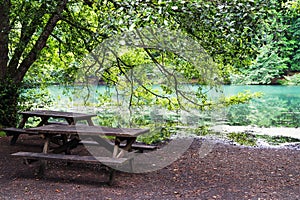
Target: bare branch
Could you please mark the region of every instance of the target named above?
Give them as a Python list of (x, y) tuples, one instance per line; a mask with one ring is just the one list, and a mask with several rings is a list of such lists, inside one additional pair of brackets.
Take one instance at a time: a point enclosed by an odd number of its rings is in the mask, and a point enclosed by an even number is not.
[[(154, 62), (161, 72), (166, 76), (168, 80), (170, 80), (171, 76), (174, 81), (174, 86), (175, 92), (179, 106), (182, 108), (180, 109), (186, 110), (180, 99), (182, 99), (179, 97), (181, 97), (191, 103), (202, 108), (203, 107), (206, 105), (202, 104), (197, 103), (199, 102), (194, 101), (189, 97), (187, 97), (184, 93), (184, 92), (179, 89), (178, 80), (175, 74), (172, 73), (167, 70), (164, 65), (160, 64), (156, 59), (149, 51), (149, 49), (145, 48), (144, 49), (153, 62)], [(142, 46), (146, 46), (143, 41), (141, 33), (137, 30), (137, 32), (143, 44), (142, 45)]]

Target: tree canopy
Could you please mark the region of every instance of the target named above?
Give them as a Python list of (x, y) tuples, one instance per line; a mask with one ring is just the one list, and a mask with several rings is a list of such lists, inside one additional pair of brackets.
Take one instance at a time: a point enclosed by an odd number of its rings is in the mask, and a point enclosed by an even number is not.
[(220, 73), (227, 77), (233, 65), (240, 67), (250, 62), (255, 56), (259, 48), (265, 41), (262, 26), (275, 18), (277, 11), (281, 9), (281, 2), (273, 0), (251, 0), (215, 1), (193, 0), (189, 1), (163, 0), (63, 0), (56, 1), (41, 0), (0, 0), (0, 101), (0, 125), (15, 125), (19, 91), (25, 81), (30, 84), (46, 81), (61, 82), (74, 80), (72, 75), (78, 68), (83, 57), (106, 39), (126, 31), (148, 26), (157, 27), (166, 27), (171, 30), (181, 30), (198, 41), (201, 45), (220, 67)]

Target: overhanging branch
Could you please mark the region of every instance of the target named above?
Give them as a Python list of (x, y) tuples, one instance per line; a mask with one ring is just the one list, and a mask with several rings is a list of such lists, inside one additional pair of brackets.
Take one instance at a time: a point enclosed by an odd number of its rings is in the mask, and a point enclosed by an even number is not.
[(37, 12), (34, 15), (31, 22), (29, 24), (25, 19), (23, 23), (22, 22), (21, 35), (19, 41), (19, 42), (10, 61), (8, 68), (11, 72), (12, 73), (14, 73), (18, 66), (23, 53), (33, 36), (37, 30), (37, 27), (41, 24), (46, 11), (46, 3), (44, 2), (39, 8)]
[(27, 56), (22, 62), (19, 67), (17, 71), (17, 73), (14, 79), (15, 83), (17, 83), (21, 82), (26, 73), (30, 67), (36, 60), (38, 56), (38, 55), (41, 51), (46, 45), (46, 43), (50, 35), (53, 31), (57, 23), (61, 18), (61, 14), (65, 9), (68, 2), (68, 0), (63, 0), (58, 3), (56, 10), (49, 19), (43, 31), (39, 37), (35, 44)]

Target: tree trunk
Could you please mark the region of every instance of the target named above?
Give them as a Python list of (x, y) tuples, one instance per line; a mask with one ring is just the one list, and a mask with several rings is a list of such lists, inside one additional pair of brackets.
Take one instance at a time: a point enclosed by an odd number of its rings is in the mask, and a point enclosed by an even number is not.
[[(9, 18), (10, 10), (10, 0), (0, 0), (0, 126), (16, 126), (17, 122), (18, 102), (20, 89), (22, 80), (26, 73), (32, 65), (37, 59), (39, 54), (46, 45), (47, 41), (49, 37), (53, 31), (57, 23), (61, 18), (61, 14), (66, 8), (68, 0), (62, 0), (57, 2), (56, 8), (54, 12), (48, 14), (51, 14), (46, 24), (34, 45), (25, 58), (20, 62), (20, 56), (11, 56), (17, 60), (10, 60), (11, 64), (10, 66), (9, 61), (9, 44), (10, 22)], [(21, 55), (24, 52), (16, 52)], [(16, 67), (14, 63), (19, 63)]]
[(17, 121), (17, 105), (18, 93), (15, 85), (12, 81), (12, 75), (9, 71), (7, 67), (9, 58), (8, 56), (9, 50), (9, 37), (10, 27), (9, 20), (10, 4), (10, 0), (0, 0), (0, 58), (0, 126), (15, 126)]
[(9, 0), (0, 0), (0, 82), (4, 79), (7, 73), (7, 66), (9, 58), (8, 56), (9, 50), (8, 44), (9, 42), (9, 37), (8, 37), (10, 30), (9, 18), (10, 2)]

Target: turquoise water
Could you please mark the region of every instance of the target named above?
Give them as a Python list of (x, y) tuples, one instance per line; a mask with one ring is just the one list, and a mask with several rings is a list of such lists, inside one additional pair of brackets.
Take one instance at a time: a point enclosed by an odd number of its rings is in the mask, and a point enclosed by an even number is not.
[[(222, 86), (224, 96), (234, 95), (244, 91), (256, 92), (260, 92), (264, 95), (260, 98), (251, 100), (249, 103), (245, 104), (236, 105), (226, 109), (226, 120), (229, 125), (255, 125), (268, 127), (273, 126), (283, 126), (296, 127), (300, 126), (300, 86)], [(80, 99), (88, 93), (90, 94), (89, 101), (96, 103), (100, 100), (99, 95), (109, 91), (114, 92), (114, 89), (103, 86), (98, 86), (89, 88), (90, 91), (80, 88), (66, 90), (66, 87), (52, 86), (48, 88), (51, 96), (54, 101), (53, 108), (63, 109), (68, 110), (77, 105), (76, 104), (76, 99)]]
[(265, 97), (269, 97), (288, 98), (292, 97), (296, 98), (300, 98), (300, 86), (223, 86), (224, 90), (224, 93), (227, 95), (231, 95), (236, 94), (243, 91), (248, 90), (252, 92), (261, 92), (263, 93)]
[[(246, 91), (255, 92), (262, 92), (265, 98), (266, 97), (290, 98), (300, 98), (300, 86), (235, 86), (227, 85), (222, 87), (223, 91), (226, 96), (234, 95), (240, 92)], [(51, 86), (48, 88), (52, 97), (60, 99), (61, 98), (66, 98), (66, 94), (71, 94), (71, 91), (68, 92), (66, 89), (68, 87), (58, 86)], [(93, 93), (97, 91), (99, 93), (103, 93), (110, 90), (113, 91), (113, 88), (109, 88), (105, 86), (99, 86), (95, 87), (91, 87), (91, 93)], [(73, 89), (73, 86), (69, 88)]]
[(264, 95), (260, 98), (251, 100), (250, 103), (246, 104), (233, 106), (228, 109), (227, 116), (228, 121), (232, 125), (255, 125), (269, 127), (274, 126), (300, 127), (300, 86), (224, 86), (225, 95), (232, 95), (245, 90), (248, 90), (252, 92), (260, 92)]

